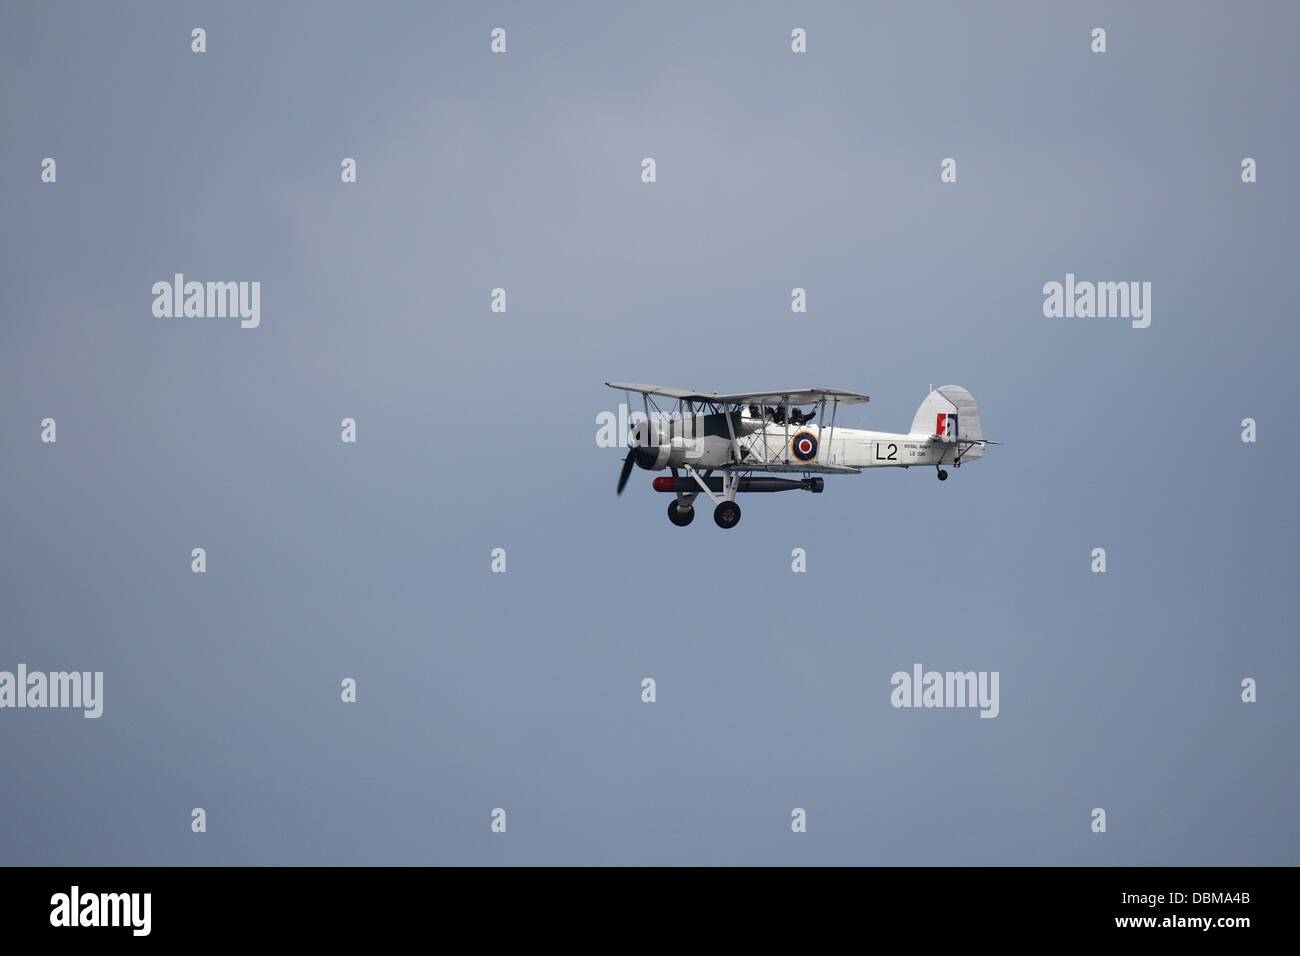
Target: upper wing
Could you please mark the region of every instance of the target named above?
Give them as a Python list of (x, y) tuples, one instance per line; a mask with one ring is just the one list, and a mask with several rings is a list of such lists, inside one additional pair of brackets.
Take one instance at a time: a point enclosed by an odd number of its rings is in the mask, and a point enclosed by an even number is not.
[(607, 382), (608, 387), (698, 402), (714, 402), (722, 404), (754, 404), (777, 405), (787, 402), (797, 405), (809, 405), (826, 400), (846, 405), (869, 402), (869, 395), (833, 388), (800, 388), (765, 392), (720, 394), (643, 384)]
[(630, 383), (606, 382), (608, 387), (647, 394), (653, 394), (676, 399), (696, 399), (697, 393), (691, 390), (672, 388), (656, 385)]

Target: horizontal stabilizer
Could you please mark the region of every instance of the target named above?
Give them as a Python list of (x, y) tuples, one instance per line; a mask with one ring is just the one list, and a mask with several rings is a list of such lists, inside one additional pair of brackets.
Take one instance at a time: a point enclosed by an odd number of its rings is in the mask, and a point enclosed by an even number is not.
[(947, 443), (966, 444), (993, 444), (998, 445), (1002, 444), (1001, 442), (979, 438), (954, 438), (936, 434), (930, 436), (929, 440)]

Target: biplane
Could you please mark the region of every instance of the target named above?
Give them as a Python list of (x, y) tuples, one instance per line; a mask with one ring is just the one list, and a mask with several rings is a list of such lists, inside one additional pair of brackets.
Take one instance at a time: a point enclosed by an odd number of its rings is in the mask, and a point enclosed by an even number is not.
[[(859, 474), (864, 468), (934, 466), (940, 482), (948, 478), (947, 469), (983, 457), (987, 444), (998, 444), (983, 438), (978, 406), (968, 390), (958, 386), (933, 387), (919, 407), (908, 434), (888, 433), (835, 426), (839, 407), (869, 402), (868, 395), (834, 388), (803, 388), (768, 392), (720, 394), (642, 384), (607, 382), (608, 387), (641, 394), (645, 417), (632, 428), (616, 491), (621, 496), (634, 466), (651, 471), (670, 470), (671, 476), (656, 477), (651, 484), (655, 491), (675, 494), (667, 509), (672, 524), (685, 527), (694, 520), (696, 496), (703, 493), (714, 505), (714, 522), (724, 530), (737, 526), (742, 512), (735, 500), (738, 493), (804, 490), (815, 493), (823, 492), (823, 475)], [(655, 397), (676, 403), (669, 412), (660, 408)]]

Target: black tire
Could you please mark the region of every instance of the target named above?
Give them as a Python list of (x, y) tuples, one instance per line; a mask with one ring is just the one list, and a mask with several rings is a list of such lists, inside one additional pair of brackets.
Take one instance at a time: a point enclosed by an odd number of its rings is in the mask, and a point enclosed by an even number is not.
[(733, 501), (724, 501), (716, 506), (714, 514), (715, 523), (721, 528), (728, 529), (735, 527), (739, 522), (741, 514), (739, 506)]
[(671, 522), (678, 527), (684, 527), (688, 525), (693, 521), (695, 514), (693, 507), (684, 512), (679, 509), (679, 503), (676, 499), (668, 504), (668, 515)]
[(947, 480), (948, 476), (948, 472), (942, 469), (938, 469), (937, 474), (938, 480), (943, 481)]

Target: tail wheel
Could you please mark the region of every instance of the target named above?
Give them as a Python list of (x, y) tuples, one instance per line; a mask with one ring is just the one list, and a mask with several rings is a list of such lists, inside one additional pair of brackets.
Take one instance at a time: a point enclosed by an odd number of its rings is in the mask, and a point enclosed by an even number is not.
[(741, 515), (740, 507), (733, 501), (724, 501), (716, 506), (714, 514), (715, 524), (724, 529), (734, 528), (738, 523)]
[(683, 510), (679, 508), (679, 502), (673, 499), (668, 506), (668, 515), (671, 522), (678, 527), (684, 527), (688, 525), (693, 521), (695, 514), (693, 507), (689, 509)]

